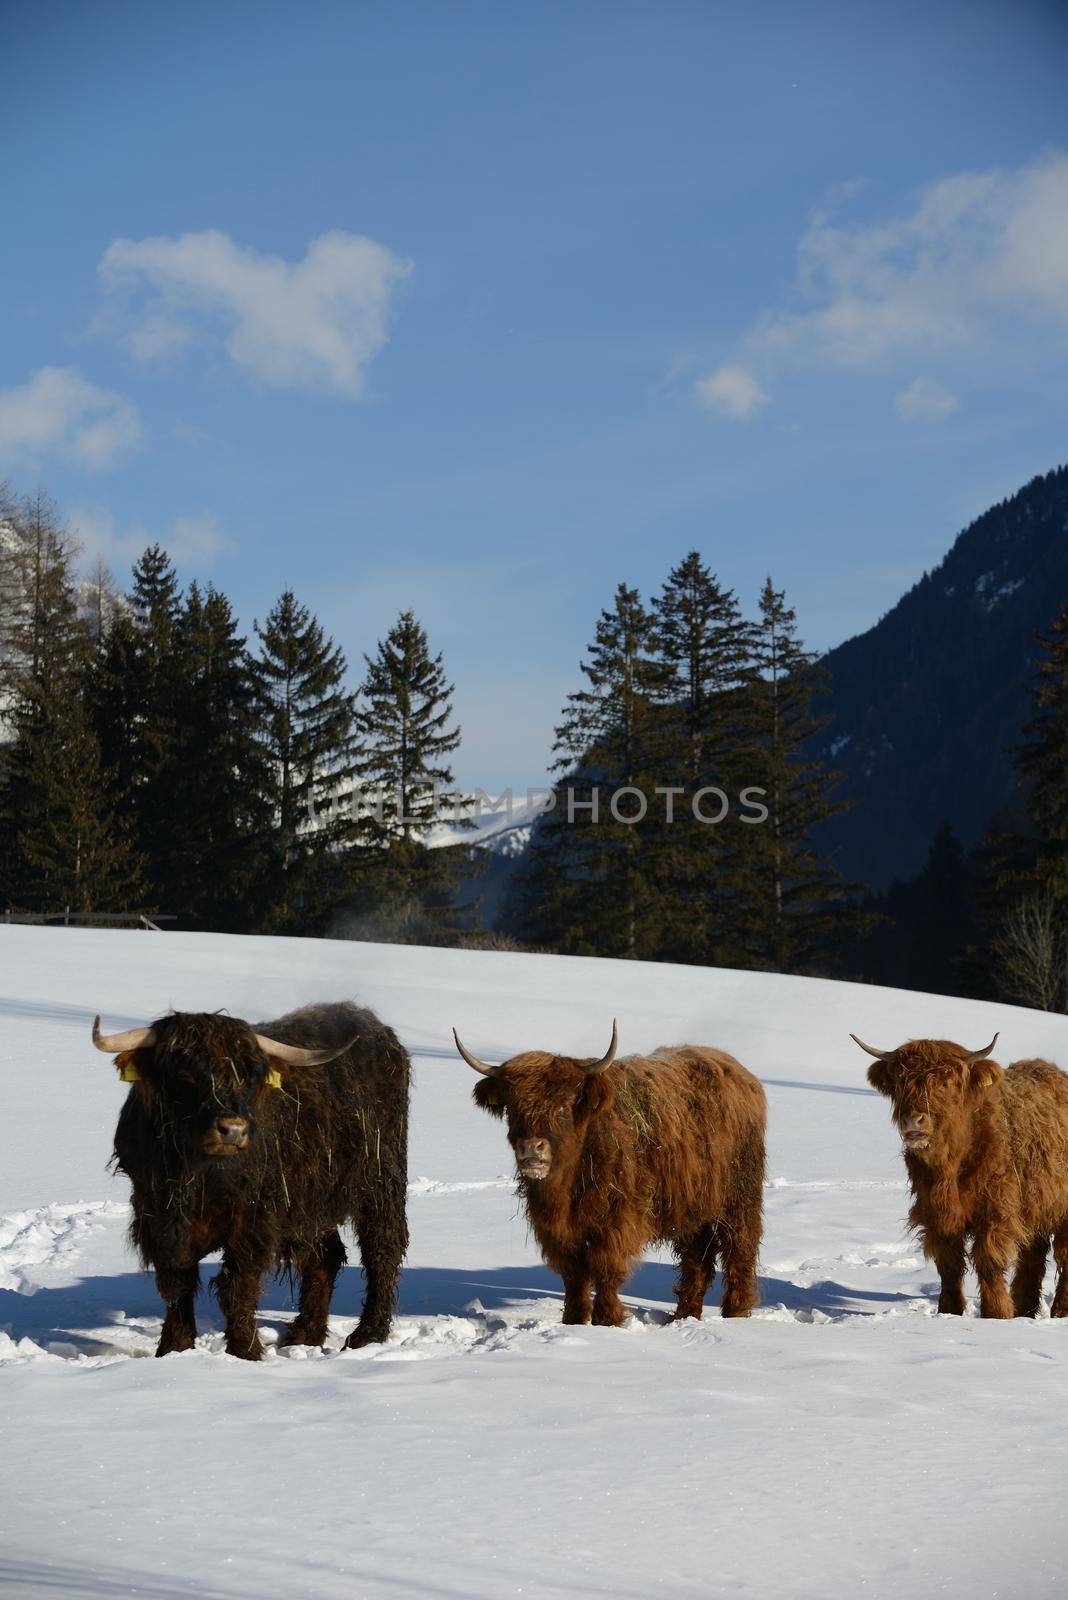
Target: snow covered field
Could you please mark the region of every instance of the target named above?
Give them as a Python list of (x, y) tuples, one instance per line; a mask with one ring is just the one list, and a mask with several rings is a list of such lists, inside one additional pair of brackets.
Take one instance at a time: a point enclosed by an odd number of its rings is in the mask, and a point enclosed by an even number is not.
[[(926, 1033), (980, 1045), (999, 1027), (1001, 1061), (1039, 1053), (1068, 1064), (1066, 1019), (982, 1004), (799, 979), (571, 959), (321, 942), (0, 927), (0, 1060), (4, 1109), (0, 1166), (0, 1594), (21, 1596), (375, 1600), (592, 1597), (997, 1596), (1035, 1600), (1065, 1593), (1068, 1321), (985, 1323), (933, 1316), (934, 1277), (904, 1233), (905, 1181), (886, 1103), (869, 1091), (850, 1029), (881, 1046)], [(358, 1266), (339, 1279), (330, 1352), (288, 1351), (252, 1366), (223, 1356), (215, 1303), (201, 1299), (199, 1349), (155, 1362), (159, 1299), (125, 1249), (126, 1190), (104, 1171), (123, 1088), (88, 1039), (95, 1011), (113, 1028), (144, 1023), (173, 1005), (265, 1019), (312, 998), (365, 1000), (397, 1028), (416, 1060), (410, 1199), (412, 1242), (396, 1333), (389, 1346), (338, 1354), (361, 1300)], [(450, 1048), (451, 1024), (485, 1058), (540, 1046), (600, 1054), (617, 1014), (624, 1051), (691, 1039), (727, 1047), (765, 1080), (771, 1107), (761, 1308), (752, 1320), (665, 1326), (673, 1274), (667, 1260), (649, 1258), (629, 1287), (634, 1319), (625, 1330), (560, 1327), (560, 1283), (542, 1268), (517, 1209), (503, 1129), (469, 1103), (474, 1076)], [(268, 1287), (262, 1319), (269, 1338), (292, 1314), (284, 1286)]]

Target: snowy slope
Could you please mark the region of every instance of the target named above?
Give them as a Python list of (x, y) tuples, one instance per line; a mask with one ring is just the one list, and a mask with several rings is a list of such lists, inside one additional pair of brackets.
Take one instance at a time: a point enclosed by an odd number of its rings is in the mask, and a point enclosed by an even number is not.
[[(1066, 1019), (969, 1002), (791, 978), (561, 958), (210, 936), (0, 928), (0, 1065), (5, 1113), (0, 1178), (1, 1594), (271, 1600), (300, 1596), (383, 1600), (678, 1596), (1051, 1596), (1064, 1592), (1068, 1324), (940, 1319), (932, 1314), (933, 1275), (904, 1233), (904, 1174), (884, 1102), (869, 1091), (849, 1028), (879, 1044), (931, 1033), (978, 1045), (1002, 1029), (1001, 1060), (1038, 1053), (1068, 1062)], [(126, 1190), (104, 1172), (122, 1089), (87, 1037), (95, 1011), (113, 1028), (150, 1020), (171, 1005), (267, 1018), (305, 1000), (353, 995), (373, 1006), (401, 1032), (416, 1062), (410, 1201), (412, 1244), (396, 1336), (387, 1347), (337, 1353), (361, 1301), (358, 1268), (338, 1281), (331, 1352), (290, 1351), (252, 1367), (221, 1355), (217, 1308), (203, 1300), (197, 1351), (153, 1362), (159, 1300), (125, 1249)], [(558, 1281), (541, 1266), (517, 1209), (502, 1129), (470, 1105), (471, 1073), (450, 1050), (450, 1025), (488, 1058), (539, 1045), (600, 1054), (616, 1014), (624, 1050), (691, 1038), (731, 1049), (767, 1083), (771, 1122), (761, 1309), (751, 1321), (664, 1326), (673, 1274), (668, 1261), (650, 1258), (629, 1287), (635, 1318), (626, 1330), (561, 1328)], [(262, 1315), (268, 1338), (291, 1314), (285, 1287), (269, 1286)]]

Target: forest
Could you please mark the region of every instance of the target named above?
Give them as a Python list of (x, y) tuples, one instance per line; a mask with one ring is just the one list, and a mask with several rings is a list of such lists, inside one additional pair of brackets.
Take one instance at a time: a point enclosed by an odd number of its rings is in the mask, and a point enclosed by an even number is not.
[[(246, 637), (229, 598), (211, 584), (183, 585), (163, 548), (145, 549), (125, 591), (99, 562), (87, 573), (77, 544), (51, 500), (4, 490), (0, 510), (0, 913), (139, 912), (170, 917), (178, 929), (354, 936), (388, 941), (480, 945), (842, 977), (1068, 1010), (1068, 606), (1033, 643), (1029, 722), (1015, 752), (1020, 804), (966, 851), (948, 818), (936, 829), (924, 871), (877, 894), (844, 876), (820, 841), (846, 804), (828, 757), (828, 661), (805, 647), (786, 595), (767, 579), (751, 617), (696, 551), (683, 556), (650, 601), (622, 582), (601, 615), (555, 734), (553, 806), (537, 819), (491, 916), (483, 907), (479, 884), (494, 858), (468, 838), (451, 763), (462, 736), (445, 663), (410, 610), (386, 624), (356, 672), (299, 596), (287, 589)], [(442, 843), (442, 800), (451, 801), (452, 843)]]

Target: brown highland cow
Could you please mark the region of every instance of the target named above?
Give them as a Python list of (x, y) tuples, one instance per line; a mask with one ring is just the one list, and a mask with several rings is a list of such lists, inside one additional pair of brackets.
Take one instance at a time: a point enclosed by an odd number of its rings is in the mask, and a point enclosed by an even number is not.
[(746, 1316), (757, 1302), (756, 1261), (761, 1234), (766, 1102), (761, 1083), (726, 1052), (693, 1045), (660, 1048), (651, 1055), (616, 1058), (617, 1031), (614, 1023), (611, 1046), (601, 1060), (578, 1060), (542, 1052), (526, 1052), (493, 1067), (477, 1059), (454, 1037), (462, 1058), (484, 1077), (474, 1090), (475, 1104), (506, 1121), (529, 1221), (546, 1263), (564, 1280), (563, 1322), (604, 1325), (620, 1326), (627, 1316), (618, 1294), (647, 1244), (670, 1242), (680, 1263), (675, 1318), (699, 1317), (719, 1258), (723, 1275), (722, 1315)]
[[(1005, 1070), (988, 1058), (998, 1036), (984, 1050), (968, 1051), (951, 1041), (914, 1040), (892, 1051), (879, 1051), (850, 1035), (876, 1061), (867, 1069), (870, 1084), (891, 1100), (913, 1196), (908, 1220), (940, 1274), (939, 1312), (960, 1315), (964, 1310), (963, 1283), (967, 1243), (979, 1281), (981, 1317), (996, 1318), (1037, 1315), (1050, 1240), (1058, 1270), (1051, 1315), (1068, 1316), (1068, 1076), (1046, 1060), (1018, 1061)], [(1005, 1287), (1005, 1272), (1015, 1262), (1011, 1298)]]
[(213, 1286), (225, 1318), (227, 1353), (254, 1361), (262, 1356), (255, 1316), (264, 1272), (289, 1271), (300, 1275), (299, 1310), (282, 1344), (323, 1345), (334, 1281), (347, 1256), (338, 1229), (349, 1223), (358, 1237), (366, 1284), (364, 1308), (348, 1347), (386, 1340), (390, 1331), (398, 1272), (407, 1244), (405, 1175), (410, 1059), (392, 1031), (368, 1011), (347, 1003), (312, 1005), (257, 1027), (225, 1015), (174, 1013), (147, 1027), (105, 1037), (94, 1023), (96, 1048), (116, 1056), (121, 1077), (132, 1084), (116, 1128), (114, 1165), (132, 1180), (131, 1239), (146, 1267), (153, 1267), (166, 1310), (157, 1355), (191, 1349), (196, 1338), (194, 1306), (201, 1259), (220, 1249), (224, 1259)]

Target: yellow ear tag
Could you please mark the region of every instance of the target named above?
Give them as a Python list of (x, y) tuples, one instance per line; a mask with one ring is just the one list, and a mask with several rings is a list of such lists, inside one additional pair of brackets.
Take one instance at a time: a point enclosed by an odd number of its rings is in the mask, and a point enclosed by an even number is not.
[(266, 1077), (266, 1082), (269, 1087), (279, 1089), (282, 1087), (282, 1080), (278, 1070), (273, 1068), (268, 1070)]
[(141, 1081), (141, 1075), (135, 1064), (131, 1062), (127, 1062), (118, 1068), (120, 1081), (130, 1083)]

